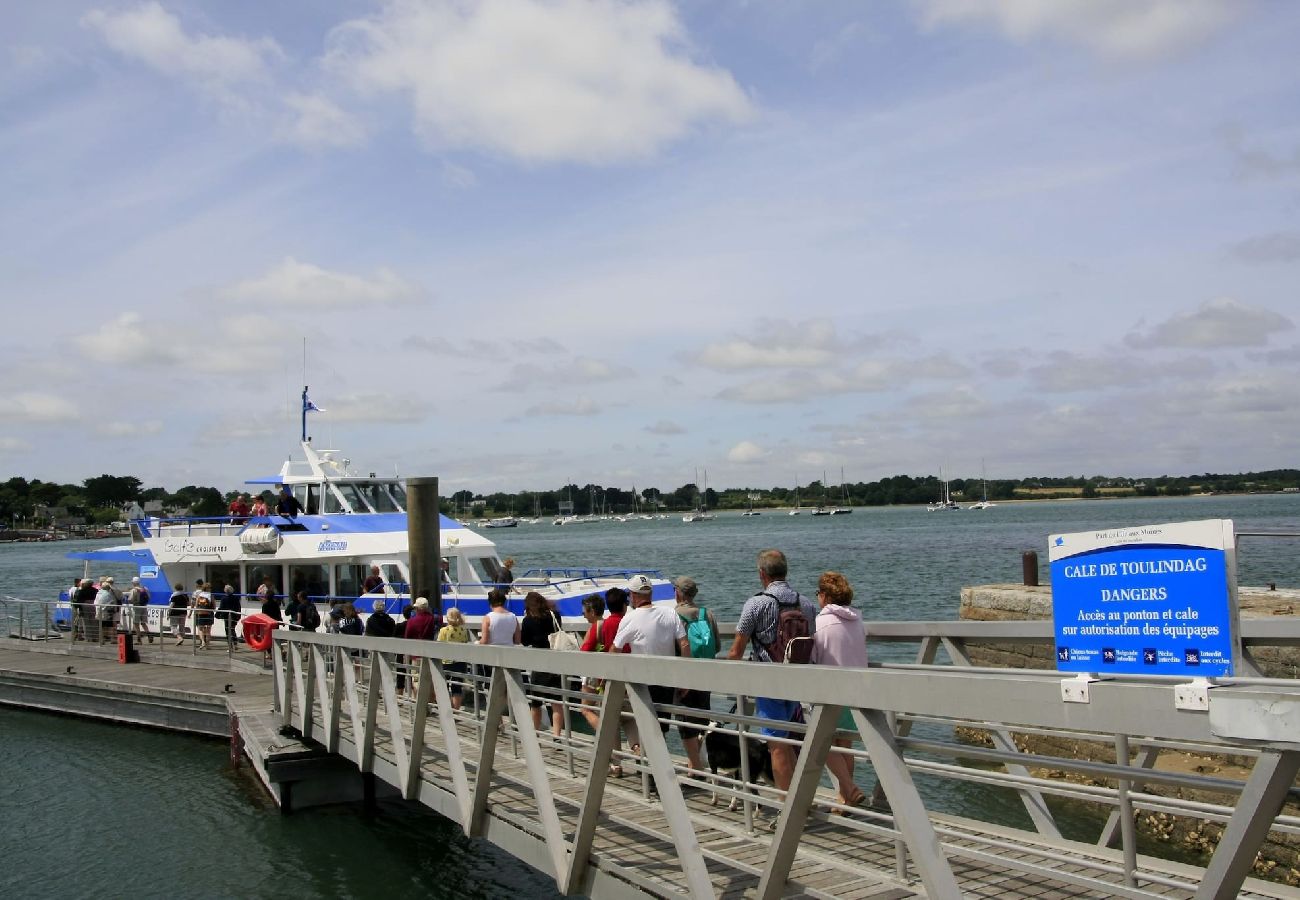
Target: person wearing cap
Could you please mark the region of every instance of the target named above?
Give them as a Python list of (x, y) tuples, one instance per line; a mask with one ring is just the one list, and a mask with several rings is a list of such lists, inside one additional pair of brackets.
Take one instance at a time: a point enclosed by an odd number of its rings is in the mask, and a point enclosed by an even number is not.
[(242, 617), (241, 600), (233, 585), (227, 583), (218, 603), (216, 616), (221, 619), (229, 650), (233, 650), (237, 642), (237, 626)]
[(100, 578), (100, 587), (94, 599), (95, 616), (99, 629), (99, 644), (107, 643), (113, 633), (119, 606), (123, 600), (123, 595), (114, 586), (114, 579), (110, 576), (105, 576)]
[(374, 600), (373, 611), (366, 621), (365, 626), (365, 635), (377, 637), (391, 637), (395, 635), (396, 622), (387, 611), (385, 599)]
[(134, 639), (142, 640), (147, 636), (149, 642), (153, 643), (153, 637), (147, 626), (147, 608), (150, 598), (149, 590), (143, 586), (138, 575), (132, 578), (132, 586), (128, 593), (126, 610), (129, 624), (129, 630), (132, 634)]
[[(808, 622), (810, 634), (815, 634), (818, 611), (815, 605), (792, 588), (787, 582), (788, 564), (785, 555), (778, 549), (764, 549), (757, 556), (757, 571), (762, 590), (746, 600), (736, 625), (736, 635), (726, 658), (740, 661), (748, 647), (755, 662), (774, 662), (765, 648), (776, 641), (780, 603), (790, 604), (797, 603)], [(802, 721), (802, 707), (797, 701), (775, 698), (755, 697), (756, 717), (772, 720), (772, 726), (760, 727), (760, 733), (770, 738), (789, 738), (790, 730), (780, 727), (782, 723)], [(779, 741), (769, 741), (768, 746), (772, 762), (774, 780), (778, 789), (788, 791), (796, 760), (795, 746)]]
[[(690, 656), (690, 650), (682, 620), (672, 609), (665, 606), (655, 607), (652, 602), (653, 584), (647, 576), (637, 573), (624, 585), (630, 596), (632, 608), (624, 617), (620, 624), (612, 645), (614, 650), (635, 655)], [(650, 697), (656, 705), (673, 703), (676, 693), (672, 687), (649, 685)], [(639, 755), (640, 745), (634, 722), (628, 724), (633, 753)], [(669, 725), (660, 721), (661, 730), (666, 733)]]
[[(712, 651), (715, 656), (719, 648), (718, 641), (719, 632), (717, 623), (711, 611), (703, 609), (695, 603), (699, 588), (693, 578), (682, 576), (674, 581), (676, 604), (675, 611), (682, 621), (684, 627), (689, 629), (703, 615), (713, 636)], [(685, 716), (681, 714), (675, 714), (678, 732), (687, 755), (691, 769), (702, 770), (704, 766), (700, 753), (701, 735), (708, 724), (708, 717)], [(711, 710), (711, 694), (708, 690), (688, 689), (681, 695), (680, 705), (707, 712)]]
[(406, 622), (403, 637), (409, 640), (435, 640), (438, 627), (438, 621), (431, 611), (429, 600), (425, 597), (419, 597), (414, 601), (412, 617)]

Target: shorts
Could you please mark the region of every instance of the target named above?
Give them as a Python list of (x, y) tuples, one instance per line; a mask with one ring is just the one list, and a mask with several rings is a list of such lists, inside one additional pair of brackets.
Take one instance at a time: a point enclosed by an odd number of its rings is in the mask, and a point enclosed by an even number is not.
[(837, 725), (837, 730), (842, 731), (857, 732), (857, 725), (853, 718), (851, 710), (847, 707), (842, 709)]
[[(544, 689), (559, 690), (562, 678), (559, 674), (543, 672), (535, 672), (530, 675), (529, 684), (531, 689)], [(542, 699), (530, 698), (529, 703), (530, 708), (540, 708), (543, 704)], [(552, 702), (558, 702), (558, 697)]]
[[(777, 722), (803, 722), (802, 706), (797, 701), (758, 697), (755, 699), (756, 717)], [(791, 737), (790, 731), (763, 726), (759, 730), (763, 736), (780, 738)]]
[[(708, 717), (691, 716), (680, 713), (675, 713), (674, 718), (677, 722), (677, 730), (682, 739), (698, 738), (707, 726), (709, 721)], [(709, 691), (691, 689), (686, 691), (683, 697), (678, 701), (678, 705), (705, 711), (711, 711), (711, 695)]]
[[(648, 685), (651, 700), (657, 706), (674, 704), (675, 701), (676, 689), (669, 686)], [(662, 721), (662, 714), (659, 715), (661, 719), (660, 723), (661, 732), (666, 734), (670, 727), (668, 721)]]
[(450, 697), (462, 696), (464, 677), (468, 670), (468, 664), (464, 662), (445, 662), (443, 666), (444, 673), (447, 678)]

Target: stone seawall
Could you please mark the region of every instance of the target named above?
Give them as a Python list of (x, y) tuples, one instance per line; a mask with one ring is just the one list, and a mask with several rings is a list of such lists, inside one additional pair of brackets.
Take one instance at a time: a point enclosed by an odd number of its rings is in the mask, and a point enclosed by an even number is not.
[[(959, 617), (966, 620), (983, 621), (1051, 620), (1052, 614), (1051, 587), (1000, 584), (962, 588)], [(1186, 851), (1210, 855), (1224, 829), (1220, 824), (1200, 819), (1137, 812), (1137, 828), (1160, 841), (1182, 846)], [(1054, 648), (1049, 640), (1038, 643), (999, 644), (970, 642), (966, 648), (973, 665), (981, 667), (1055, 669)], [(1300, 884), (1300, 839), (1274, 834), (1264, 844), (1254, 866), (1257, 875), (1293, 885)], [(1248, 777), (1253, 760), (1247, 756), (1212, 756), (1166, 751), (1159, 756), (1155, 767), (1162, 770), (1212, 772), (1221, 777), (1243, 780)], [(1243, 618), (1293, 617), (1300, 613), (1300, 590), (1240, 587), (1237, 600)], [(1098, 761), (1114, 761), (1115, 748), (1112, 744), (1033, 735), (1015, 734), (1016, 744), (1023, 750)], [(1249, 652), (1264, 677), (1300, 679), (1300, 647), (1258, 647)], [(1160, 795), (1231, 804), (1232, 798), (1147, 784), (1143, 790)], [(964, 728), (962, 735), (973, 742), (988, 743), (988, 733)], [(1287, 804), (1286, 813), (1300, 816), (1300, 805)], [(1037, 773), (1044, 776), (1077, 779), (1062, 772)]]

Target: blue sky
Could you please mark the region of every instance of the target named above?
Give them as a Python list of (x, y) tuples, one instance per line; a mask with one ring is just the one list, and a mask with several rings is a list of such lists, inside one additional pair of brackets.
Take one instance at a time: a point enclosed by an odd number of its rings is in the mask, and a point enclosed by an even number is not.
[(0, 472), (68, 482), (109, 471), (164, 485), (236, 483), (274, 469), (295, 446), (305, 338), (315, 443), (341, 448), (364, 469), (440, 476), (445, 489), (514, 490), (579, 482), (675, 488), (706, 467), (713, 487), (789, 484), (843, 471), (854, 482), (900, 473), (992, 476), (1192, 473), (1296, 466), (1300, 427), (1297, 391), (1300, 252), (1300, 6), (1199, 0), (898, 0), (894, 2), (646, 2), (514, 0), (290, 3), (51, 2), (0, 12), (0, 297)]

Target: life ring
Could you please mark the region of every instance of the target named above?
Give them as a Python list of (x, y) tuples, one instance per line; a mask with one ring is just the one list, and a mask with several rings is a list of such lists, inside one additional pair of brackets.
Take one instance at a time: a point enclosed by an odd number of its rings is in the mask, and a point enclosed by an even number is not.
[(250, 649), (257, 651), (265, 651), (270, 649), (273, 642), (272, 631), (280, 626), (280, 622), (270, 617), (260, 613), (255, 613), (244, 618), (242, 622), (244, 638)]

